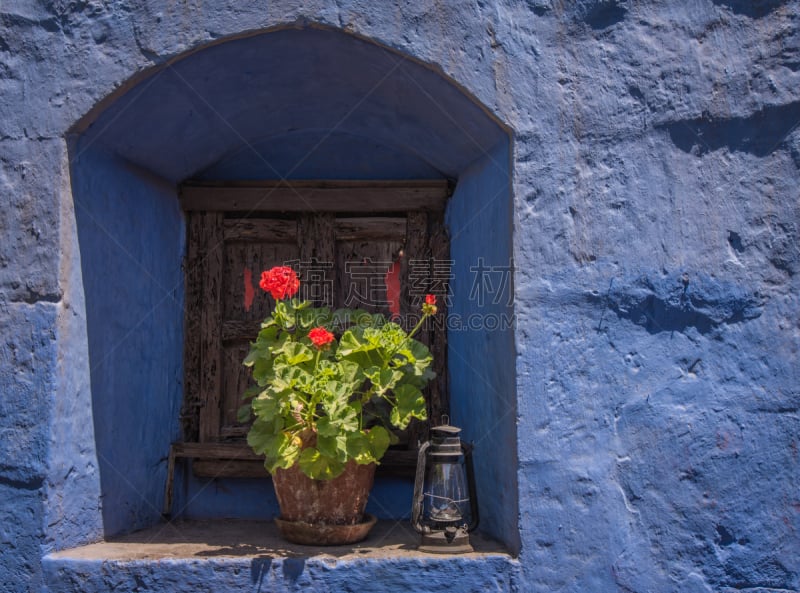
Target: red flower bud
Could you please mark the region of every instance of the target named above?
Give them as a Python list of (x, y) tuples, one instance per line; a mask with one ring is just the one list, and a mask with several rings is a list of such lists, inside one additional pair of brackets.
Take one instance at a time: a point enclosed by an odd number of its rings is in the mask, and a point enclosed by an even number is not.
[(438, 309), (436, 305), (436, 296), (432, 294), (427, 294), (425, 297), (425, 301), (422, 306), (423, 314), (428, 315), (435, 315)]

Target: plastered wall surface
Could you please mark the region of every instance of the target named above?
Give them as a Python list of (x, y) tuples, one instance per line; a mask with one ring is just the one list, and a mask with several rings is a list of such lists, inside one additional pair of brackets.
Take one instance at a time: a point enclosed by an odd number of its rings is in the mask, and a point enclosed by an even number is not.
[[(96, 330), (83, 257), (81, 207), (73, 160), (102, 152), (124, 155), (125, 138), (109, 138), (89, 126), (129, 91), (144, 88), (156, 68), (168, 73), (170, 60), (228, 38), (284, 27), (327, 27), (377, 42), (429, 68), (481, 105), (511, 134), (507, 150), (487, 131), (480, 158), (508, 158), (511, 186), (495, 218), (507, 220), (513, 257), (513, 348), (494, 335), (487, 339), (505, 373), (499, 400), (456, 404), (475, 441), (491, 442), (498, 479), (515, 490), (491, 524), (519, 554), (520, 573), (495, 588), (516, 591), (759, 592), (800, 590), (799, 317), (798, 295), (800, 200), (800, 2), (789, 0), (640, 0), (541, 0), (463, 3), (112, 1), (61, 2), (9, 0), (0, 5), (0, 185), (5, 206), (0, 221), (0, 323), (3, 337), (0, 363), (0, 591), (72, 590), (40, 561), (55, 550), (97, 540), (109, 526), (97, 445), (110, 436), (97, 430), (92, 333)], [(460, 164), (453, 170), (426, 156), (412, 163), (419, 176), (457, 175), (469, 182), (460, 189), (480, 220), (502, 182), (469, 177), (486, 163)], [(144, 204), (191, 173), (175, 157), (174, 177), (131, 160), (119, 168), (153, 182), (128, 188), (126, 209), (141, 191)], [(514, 431), (481, 435), (478, 414), (510, 420)], [(144, 266), (148, 245), (111, 244), (107, 248)], [(115, 572), (126, 589), (182, 586), (166, 576), (143, 583)], [(449, 221), (480, 237), (481, 228), (454, 210)], [(360, 569), (381, 589), (381, 567), (364, 564)], [(83, 583), (92, 590), (107, 590), (111, 581), (93, 576)], [(141, 288), (136, 301), (146, 308), (153, 293)], [(466, 578), (462, 590), (474, 590), (487, 580)], [(220, 170), (237, 170), (232, 162), (214, 154)], [(493, 376), (476, 366), (473, 385)], [(172, 367), (160, 367), (167, 382), (179, 380)], [(162, 246), (179, 254), (181, 237)], [(512, 391), (506, 417), (498, 403)], [(280, 586), (291, 591), (305, 581), (296, 579)], [(164, 203), (164, 217), (180, 215)]]

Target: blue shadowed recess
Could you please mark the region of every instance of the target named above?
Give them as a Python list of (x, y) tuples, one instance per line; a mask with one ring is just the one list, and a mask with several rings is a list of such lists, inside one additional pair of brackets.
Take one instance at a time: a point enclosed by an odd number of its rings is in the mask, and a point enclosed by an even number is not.
[(170, 443), (178, 438), (178, 416), (181, 400), (183, 331), (183, 277), (180, 260), (184, 251), (183, 219), (171, 184), (117, 157), (93, 147), (81, 153), (71, 173), (87, 315), (87, 324), (94, 427), (101, 482), (104, 532), (108, 535), (144, 527), (158, 520), (166, 475), (166, 458)]
[[(81, 145), (95, 143), (173, 183), (192, 177), (218, 178), (229, 174), (247, 178), (307, 177), (370, 178), (455, 177), (499, 141), (508, 141), (508, 133), (474, 101), (442, 75), (401, 54), (355, 36), (323, 28), (280, 30), (212, 45), (156, 69), (119, 97), (93, 121), (80, 125)], [(327, 170), (329, 160), (340, 164), (336, 170)]]
[[(185, 179), (460, 179), (449, 213), (454, 269), (453, 312), (480, 316), (488, 312), (511, 315), (510, 302), (484, 309), (469, 293), (471, 269), (484, 256), (491, 265), (509, 265), (511, 249), (511, 206), (508, 132), (482, 107), (436, 70), (367, 40), (330, 29), (311, 27), (279, 30), (218, 43), (190, 53), (148, 72), (76, 128), (72, 144), (73, 179), (88, 315), (93, 400), (107, 535), (127, 531), (157, 520), (166, 476), (164, 462), (170, 441), (180, 438), (178, 418), (182, 395), (183, 291), (181, 263), (184, 249), (184, 222), (177, 201), (177, 185)], [(478, 479), (485, 530), (517, 550), (516, 453), (513, 330), (494, 332), (483, 329), (454, 334), (449, 356), (454, 417), (480, 449), (507, 451), (507, 463), (500, 467), (478, 454)], [(269, 518), (279, 511), (267, 480), (199, 480), (188, 473), (178, 478), (175, 509), (188, 516)], [(409, 516), (411, 481), (378, 480), (368, 510), (385, 519)]]

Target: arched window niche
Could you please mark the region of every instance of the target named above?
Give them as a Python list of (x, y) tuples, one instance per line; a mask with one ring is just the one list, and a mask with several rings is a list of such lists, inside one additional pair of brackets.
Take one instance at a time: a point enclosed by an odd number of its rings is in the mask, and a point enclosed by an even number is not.
[[(170, 444), (181, 439), (184, 367), (186, 219), (179, 200), (179, 187), (187, 180), (448, 180), (454, 188), (446, 204), (445, 225), (450, 238), (451, 286), (448, 333), (449, 410), (452, 423), (463, 427), (465, 438), (474, 442), (482, 531), (518, 550), (515, 356), (513, 323), (512, 216), (509, 130), (451, 80), (426, 65), (369, 40), (326, 27), (280, 28), (216, 42), (178, 57), (143, 74), (105, 100), (74, 129), (70, 138), (71, 176), (86, 306), (95, 443), (101, 478), (103, 524), (106, 537), (149, 526), (160, 520)], [(264, 479), (229, 478), (205, 479), (179, 468), (176, 474), (174, 512), (184, 517), (269, 519), (279, 512), (270, 484)], [(381, 518), (408, 517), (412, 481), (389, 477), (377, 480), (368, 509)]]

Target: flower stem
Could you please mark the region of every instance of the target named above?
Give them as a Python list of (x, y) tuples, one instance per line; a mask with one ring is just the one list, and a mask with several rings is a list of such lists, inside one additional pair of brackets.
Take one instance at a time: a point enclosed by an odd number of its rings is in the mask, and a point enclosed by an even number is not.
[(427, 313), (423, 313), (423, 315), (420, 319), (416, 325), (408, 335), (408, 338), (413, 338), (413, 337), (421, 327), (424, 322), (430, 315)]

